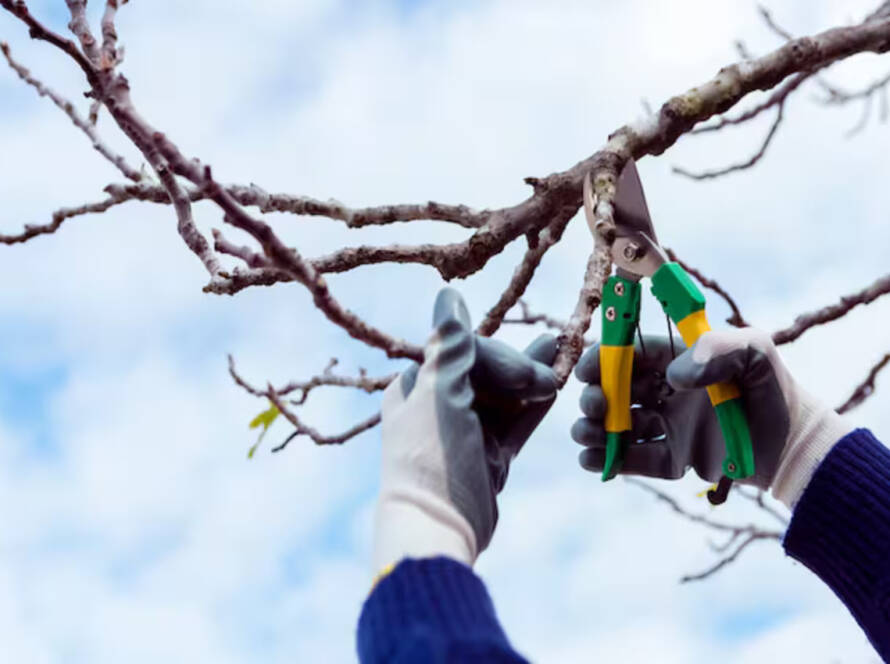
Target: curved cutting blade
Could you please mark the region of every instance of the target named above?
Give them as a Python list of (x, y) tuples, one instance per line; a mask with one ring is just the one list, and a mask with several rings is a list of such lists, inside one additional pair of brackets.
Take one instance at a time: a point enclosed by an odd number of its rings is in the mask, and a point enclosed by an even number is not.
[[(612, 247), (612, 260), (623, 278), (638, 280), (643, 276), (651, 276), (668, 258), (658, 244), (647, 206), (641, 183), (633, 160), (627, 162), (619, 177), (613, 202), (613, 214), (616, 227), (616, 237)], [(595, 220), (595, 209), (596, 202), (589, 172), (583, 180), (583, 202), (588, 225), (592, 234), (596, 237)]]
[(638, 233), (643, 233), (657, 244), (657, 238), (650, 217), (641, 182), (634, 162), (631, 158), (626, 164), (619, 176), (614, 201), (614, 218), (616, 225), (616, 233), (618, 237), (628, 236)]

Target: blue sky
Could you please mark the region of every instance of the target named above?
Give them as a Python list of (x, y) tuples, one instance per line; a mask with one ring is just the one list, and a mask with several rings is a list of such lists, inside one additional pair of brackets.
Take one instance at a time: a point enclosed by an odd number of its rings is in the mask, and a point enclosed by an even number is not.
[[(179, 240), (170, 209), (134, 204), (67, 223), (58, 234), (0, 251), (0, 402), (0, 501), (11, 506), (0, 541), (0, 632), (13, 662), (181, 661), (353, 661), (354, 625), (370, 579), (371, 521), (379, 460), (379, 431), (372, 431), (340, 448), (318, 449), (299, 439), (275, 456), (268, 449), (288, 433), (279, 422), (253, 460), (245, 459), (255, 434), (246, 424), (264, 405), (235, 388), (226, 372), (225, 354), (232, 351), (244, 375), (259, 384), (312, 376), (336, 355), (344, 372), (388, 373), (401, 367), (329, 325), (298, 286), (285, 285), (222, 298), (203, 294), (204, 270)], [(529, 195), (521, 178), (564, 169), (597, 148), (611, 130), (642, 114), (641, 97), (655, 104), (707, 78), (735, 56), (733, 40), (743, 38), (759, 54), (778, 45), (751, 4), (558, 2), (261, 2), (230, 8), (204, 0), (186, 4), (160, 1), (123, 6), (118, 24), (135, 101), (148, 118), (209, 164), (220, 179), (359, 205), (434, 199), (482, 207), (509, 204)], [(512, 470), (494, 543), (478, 562), (509, 635), (534, 661), (701, 661), (719, 652), (727, 662), (869, 660), (875, 657), (856, 626), (828, 589), (766, 543), (708, 583), (679, 586), (676, 579), (713, 561), (704, 533), (674, 517), (635, 488), (616, 481), (605, 487), (579, 469), (567, 432), (576, 415), (579, 386), (571, 382)], [(859, 110), (815, 107), (810, 89), (790, 101), (785, 125), (759, 168), (711, 183), (693, 184), (670, 174), (672, 163), (701, 169), (739, 160), (756, 150), (769, 119), (721, 135), (683, 138), (667, 155), (639, 163), (662, 241), (736, 294), (747, 318), (770, 330), (865, 284), (886, 270), (886, 125), (845, 140)], [(4, 70), (0, 72), (0, 197), (4, 202), (0, 233), (45, 220), (56, 207), (98, 199), (106, 183), (120, 180), (58, 111)], [(890, 305), (882, 300), (829, 327), (812, 331), (782, 353), (798, 380), (832, 404), (840, 403), (884, 351)], [(440, 278), (425, 266), (388, 266), (330, 277), (333, 292), (368, 320), (421, 344)], [(312, 256), (349, 243), (442, 242), (463, 238), (466, 232), (429, 221), (357, 231), (334, 222), (269, 215), (284, 238)], [(530, 303), (565, 319), (572, 308), (591, 239), (577, 219), (542, 265), (528, 295)], [(19, 24), (2, 14), (0, 36), (32, 71), (86, 109), (75, 67), (27, 39)], [(376, 411), (380, 397), (332, 390), (313, 393), (303, 415), (323, 431), (336, 431)], [(772, 2), (777, 19), (798, 33), (813, 32), (863, 14), (870, 3)], [(479, 275), (457, 283), (477, 320), (506, 283), (522, 248), (516, 243)], [(852, 86), (887, 68), (886, 58), (861, 57), (830, 74)], [(886, 438), (890, 425), (880, 392), (853, 417)], [(99, 125), (109, 142), (138, 165), (138, 156), (103, 114)], [(697, 478), (670, 487), (679, 499), (702, 510)], [(34, 11), (64, 31), (62, 2), (34, 2)], [(206, 232), (222, 223), (214, 207), (196, 205), (197, 224)], [(743, 503), (724, 507), (725, 519), (760, 518)], [(646, 297), (646, 329), (662, 331), (663, 317)], [(513, 328), (500, 337), (521, 346), (539, 331)], [(712, 323), (726, 316), (723, 304), (711, 297)]]

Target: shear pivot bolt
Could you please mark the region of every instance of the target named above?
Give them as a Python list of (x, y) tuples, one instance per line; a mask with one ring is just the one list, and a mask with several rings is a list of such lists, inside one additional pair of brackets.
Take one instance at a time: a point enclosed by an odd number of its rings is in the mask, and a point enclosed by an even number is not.
[(614, 286), (614, 293), (620, 297), (624, 295), (625, 289), (623, 282), (616, 282)]
[(624, 248), (623, 253), (625, 259), (629, 261), (633, 261), (638, 258), (639, 254), (640, 246), (632, 242), (627, 244)]
[(611, 306), (607, 308), (605, 312), (605, 316), (608, 321), (614, 321), (616, 317), (616, 312), (614, 307)]

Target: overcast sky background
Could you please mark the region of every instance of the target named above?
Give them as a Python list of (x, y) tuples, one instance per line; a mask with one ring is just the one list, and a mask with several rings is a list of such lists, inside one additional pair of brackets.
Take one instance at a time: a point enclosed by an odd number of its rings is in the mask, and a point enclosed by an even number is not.
[[(57, 234), (0, 250), (0, 620), (4, 662), (353, 662), (354, 628), (370, 579), (371, 518), (377, 485), (379, 430), (374, 430), (340, 448), (318, 449), (300, 439), (275, 456), (268, 449), (289, 433), (280, 422), (251, 462), (245, 456), (254, 436), (246, 424), (265, 405), (236, 388), (226, 374), (225, 353), (233, 352), (245, 376), (260, 384), (310, 376), (336, 355), (344, 372), (387, 373), (402, 366), (355, 342), (320, 316), (300, 286), (253, 289), (231, 298), (202, 294), (207, 273), (178, 237), (171, 209), (134, 202), (103, 215), (70, 220)], [(564, 169), (595, 150), (612, 130), (642, 114), (641, 98), (656, 105), (706, 79), (737, 57), (732, 41), (742, 38), (754, 54), (779, 46), (750, 3), (680, 2), (316, 0), (241, 3), (156, 1), (123, 6), (118, 26), (134, 100), (146, 118), (212, 167), (218, 179), (357, 205), (436, 200), (487, 208), (515, 203), (530, 193), (521, 178)], [(578, 468), (570, 437), (580, 387), (573, 379), (512, 470), (495, 539), (478, 564), (508, 633), (521, 652), (540, 662), (628, 661), (761, 663), (766, 661), (871, 662), (878, 659), (844, 607), (823, 585), (769, 542), (754, 547), (738, 562), (705, 583), (680, 586), (677, 578), (713, 563), (706, 535), (620, 480), (606, 485)], [(873, 122), (860, 135), (845, 139), (861, 108), (827, 109), (814, 104), (812, 86), (789, 100), (784, 127), (757, 169), (698, 184), (671, 175), (672, 164), (706, 169), (745, 159), (757, 149), (772, 117), (720, 134), (684, 138), (664, 156), (639, 163), (661, 240), (735, 294), (747, 319), (769, 331), (789, 324), (797, 313), (834, 301), (886, 272), (889, 126)], [(54, 208), (100, 199), (102, 186), (122, 179), (57, 109), (4, 68), (0, 72), (0, 233), (48, 221)], [(887, 348), (890, 301), (885, 299), (807, 335), (782, 353), (797, 379), (832, 405), (840, 404)], [(333, 293), (369, 321), (416, 343), (424, 342), (439, 277), (423, 266), (386, 266), (330, 276)], [(281, 235), (311, 257), (347, 244), (457, 240), (468, 233), (429, 221), (356, 231), (329, 220), (269, 215)], [(543, 262), (526, 298), (535, 307), (567, 319), (575, 301), (591, 239), (578, 219)], [(86, 112), (85, 83), (74, 65), (44, 44), (30, 43), (22, 26), (3, 11), (0, 32), (18, 59)], [(859, 19), (876, 3), (776, 0), (770, 4), (780, 24), (801, 35)], [(380, 397), (334, 390), (313, 392), (303, 414), (322, 431), (335, 432), (376, 411)], [(507, 282), (523, 247), (518, 241), (481, 274), (457, 283), (477, 321)], [(890, 61), (865, 54), (830, 70), (829, 79), (852, 88), (886, 71)], [(890, 435), (887, 384), (851, 418), (883, 438)], [(61, 0), (29, 2), (37, 16), (63, 31), (67, 13)], [(685, 504), (706, 512), (695, 477), (669, 487)], [(103, 112), (99, 126), (107, 140), (137, 164), (142, 162)], [(720, 517), (745, 521), (760, 517), (737, 499), (721, 509)], [(195, 213), (204, 232), (222, 223), (216, 208), (201, 203)], [(646, 293), (645, 329), (661, 332), (665, 323)], [(499, 336), (522, 345), (540, 330), (512, 328)], [(712, 324), (721, 324), (726, 307), (708, 293)], [(103, 2), (89, 9), (96, 26)]]

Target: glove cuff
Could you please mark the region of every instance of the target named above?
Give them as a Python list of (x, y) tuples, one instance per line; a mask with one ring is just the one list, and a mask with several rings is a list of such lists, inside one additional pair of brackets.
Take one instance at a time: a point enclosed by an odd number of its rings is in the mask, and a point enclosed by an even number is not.
[(853, 430), (853, 426), (835, 412), (798, 387), (799, 393), (798, 413), (795, 419), (798, 425), (790, 432), (789, 439), (781, 455), (778, 468), (771, 484), (772, 496), (793, 510), (816, 469), (836, 443)]
[(472, 567), (478, 555), (476, 539), (471, 525), (452, 505), (430, 493), (410, 487), (383, 491), (380, 496), (375, 517), (373, 562), (375, 573), (407, 557), (422, 558), (443, 555)]

